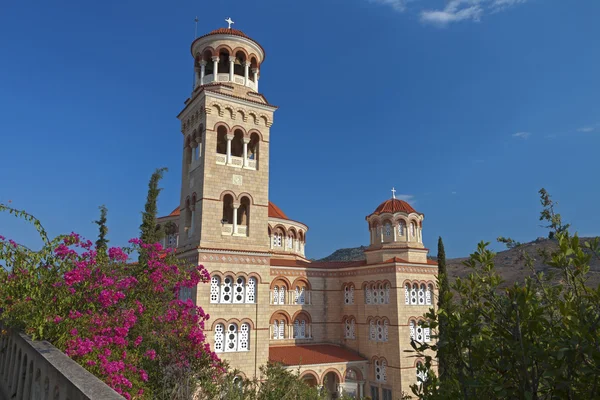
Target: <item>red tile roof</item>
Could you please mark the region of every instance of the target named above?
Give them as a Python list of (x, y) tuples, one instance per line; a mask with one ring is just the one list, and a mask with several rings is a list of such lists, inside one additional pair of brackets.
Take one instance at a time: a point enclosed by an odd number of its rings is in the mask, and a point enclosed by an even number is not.
[(412, 213), (417, 213), (415, 209), (406, 202), (402, 200), (396, 199), (389, 199), (380, 204), (372, 214), (392, 213), (401, 212), (409, 214)]
[(170, 216), (179, 216), (180, 214), (180, 208), (178, 207), (174, 209), (169, 215)]
[(221, 28), (214, 30), (204, 36), (214, 35), (219, 34), (226, 34), (238, 36), (250, 39), (248, 36), (241, 31), (236, 29), (230, 28)]
[(283, 211), (273, 203), (269, 201), (268, 206), (268, 216), (273, 218), (288, 219), (289, 219)]
[(367, 360), (354, 352), (348, 349), (339, 346), (327, 344), (320, 344), (318, 345), (277, 346), (269, 348), (269, 360), (272, 362), (279, 362), (287, 366), (294, 365), (304, 365), (319, 364), (354, 361), (365, 361)]
[(424, 263), (420, 262), (410, 262), (406, 260), (402, 259), (398, 257), (394, 257), (392, 258), (387, 260), (383, 263), (390, 263), (394, 262), (401, 263), (420, 264), (426, 264), (433, 265), (437, 265), (437, 262), (433, 260), (429, 259)]

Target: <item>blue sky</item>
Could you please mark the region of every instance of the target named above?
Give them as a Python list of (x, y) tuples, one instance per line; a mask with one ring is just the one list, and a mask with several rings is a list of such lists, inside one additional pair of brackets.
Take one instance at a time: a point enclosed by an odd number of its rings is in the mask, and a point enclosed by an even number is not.
[[(227, 25), (223, 20), (230, 16), (237, 27), (261, 43), (268, 53), (261, 71), (261, 92), (280, 109), (276, 112), (271, 141), (271, 199), (291, 217), (309, 224), (307, 256), (321, 257), (338, 248), (368, 243), (368, 232), (364, 217), (390, 196), (392, 185), (424, 215), (424, 243), (435, 252), (437, 236), (443, 236), (449, 256), (467, 256), (480, 240), (492, 241), (501, 234), (525, 242), (543, 234), (537, 219), (539, 208), (537, 190), (544, 186), (560, 202), (559, 211), (581, 234), (600, 234), (598, 163), (600, 144), (600, 23), (600, 2), (547, 0), (350, 0), (174, 2), (129, 0), (125, 1), (37, 1), (5, 2), (0, 15), (0, 200), (37, 215), (52, 235), (74, 231), (94, 239), (99, 204), (108, 205), (111, 245), (122, 245), (138, 233), (149, 177), (156, 167), (168, 166), (159, 203), (161, 213), (169, 213), (179, 202), (181, 135), (176, 117), (191, 89), (193, 71), (189, 47), (194, 34), (194, 16), (199, 16), (199, 34)], [(0, 233), (34, 247), (37, 243), (33, 228), (0, 214)]]

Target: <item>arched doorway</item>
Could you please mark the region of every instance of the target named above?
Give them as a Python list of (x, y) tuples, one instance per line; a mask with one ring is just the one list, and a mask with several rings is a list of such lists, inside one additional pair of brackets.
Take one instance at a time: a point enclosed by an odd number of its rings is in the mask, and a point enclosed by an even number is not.
[(334, 371), (328, 371), (323, 377), (323, 387), (328, 399), (337, 399), (339, 396), (339, 389), (340, 381), (338, 373)]
[(359, 369), (350, 368), (345, 371), (344, 383), (341, 385), (344, 393), (349, 396), (356, 399), (360, 399), (360, 389), (359, 385), (362, 381), (362, 375)]
[(318, 386), (318, 379), (316, 375), (311, 372), (305, 372), (301, 377), (305, 384), (306, 383), (309, 387), (314, 387)]

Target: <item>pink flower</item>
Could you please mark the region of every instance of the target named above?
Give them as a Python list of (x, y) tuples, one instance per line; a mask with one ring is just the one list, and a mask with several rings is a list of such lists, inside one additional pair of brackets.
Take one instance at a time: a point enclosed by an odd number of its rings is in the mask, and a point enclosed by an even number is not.
[(78, 334), (78, 330), (76, 329), (72, 329), (70, 332), (71, 335), (73, 336), (77, 336)]
[(134, 342), (134, 346), (137, 347), (140, 345), (143, 339), (141, 336), (138, 336)]
[(152, 349), (149, 349), (145, 354), (145, 356), (149, 358), (150, 360), (154, 360), (156, 357), (156, 351)]
[(142, 370), (139, 371), (140, 375), (140, 379), (145, 382), (149, 381), (148, 380), (148, 375), (146, 371)]
[(63, 320), (63, 318), (59, 316), (55, 316), (54, 320), (52, 321), (56, 324), (57, 324)]

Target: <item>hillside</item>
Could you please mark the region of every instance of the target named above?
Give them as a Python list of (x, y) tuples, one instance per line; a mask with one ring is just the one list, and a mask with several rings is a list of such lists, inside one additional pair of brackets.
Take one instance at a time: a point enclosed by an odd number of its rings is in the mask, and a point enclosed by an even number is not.
[[(535, 259), (535, 268), (537, 272), (542, 271), (546, 274), (554, 272), (554, 269), (544, 264), (538, 255), (538, 251), (545, 250), (549, 252), (556, 248), (556, 241), (542, 238), (536, 239), (538, 240), (523, 244), (516, 248), (499, 252), (495, 257), (497, 271), (502, 275), (506, 282), (503, 286), (508, 286), (517, 281), (522, 282), (531, 272), (524, 264), (522, 257), (523, 252)], [(362, 260), (365, 258), (364, 253), (365, 246), (353, 248), (339, 249), (330, 255), (317, 261), (349, 261)], [(468, 258), (455, 258), (447, 260), (447, 267), (449, 273), (452, 278), (468, 276), (470, 268), (463, 265), (463, 262)], [(596, 287), (600, 282), (600, 261), (596, 258), (592, 258), (589, 276), (591, 286)], [(592, 238), (581, 238), (583, 242)]]

